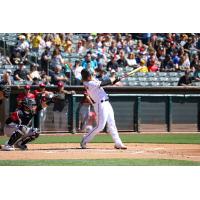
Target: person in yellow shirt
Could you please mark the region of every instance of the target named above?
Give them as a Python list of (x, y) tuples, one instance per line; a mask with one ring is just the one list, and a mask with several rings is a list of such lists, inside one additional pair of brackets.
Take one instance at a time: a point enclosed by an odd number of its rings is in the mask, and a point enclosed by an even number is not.
[(146, 66), (146, 61), (143, 59), (141, 59), (140, 62), (140, 66), (143, 67), (140, 71), (141, 72), (147, 73), (148, 71), (147, 64)]
[(61, 44), (61, 40), (59, 34), (56, 34), (54, 38), (53, 42), (55, 46), (60, 46)]
[(72, 41), (71, 40), (67, 38), (65, 41), (64, 51), (67, 53), (72, 53)]
[(31, 41), (32, 46), (32, 50), (36, 52), (38, 52), (40, 43), (42, 39), (40, 35), (37, 33), (35, 33)]

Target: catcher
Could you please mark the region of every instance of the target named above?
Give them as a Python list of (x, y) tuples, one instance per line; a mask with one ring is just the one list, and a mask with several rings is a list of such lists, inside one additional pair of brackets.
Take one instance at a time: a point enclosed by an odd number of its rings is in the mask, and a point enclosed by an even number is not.
[(9, 151), (14, 151), (16, 147), (22, 150), (26, 150), (28, 149), (26, 144), (34, 140), (39, 136), (39, 132), (37, 128), (32, 128), (32, 120), (35, 114), (41, 110), (43, 106), (37, 107), (35, 99), (25, 98), (27, 99), (24, 99), (21, 106), (7, 118), (4, 128), (4, 134), (11, 138), (2, 146), (2, 150)]

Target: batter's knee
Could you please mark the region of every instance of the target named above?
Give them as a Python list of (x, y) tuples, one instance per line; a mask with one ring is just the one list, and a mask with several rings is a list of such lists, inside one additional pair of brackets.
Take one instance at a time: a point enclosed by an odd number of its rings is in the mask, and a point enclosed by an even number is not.
[(98, 132), (104, 131), (103, 130), (105, 126), (106, 125), (98, 125), (95, 127), (97, 131)]

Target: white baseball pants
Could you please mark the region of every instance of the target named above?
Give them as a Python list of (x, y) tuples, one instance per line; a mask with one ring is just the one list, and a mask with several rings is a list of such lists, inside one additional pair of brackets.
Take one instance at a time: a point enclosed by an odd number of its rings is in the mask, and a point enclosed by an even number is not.
[(91, 141), (96, 134), (103, 130), (107, 122), (107, 124), (108, 132), (110, 133), (114, 142), (117, 146), (121, 146), (122, 144), (122, 142), (119, 136), (116, 126), (115, 122), (113, 109), (109, 101), (103, 101), (105, 102), (95, 103), (94, 105), (94, 109), (96, 113), (97, 117), (97, 125), (84, 136), (83, 141), (85, 143), (87, 143)]

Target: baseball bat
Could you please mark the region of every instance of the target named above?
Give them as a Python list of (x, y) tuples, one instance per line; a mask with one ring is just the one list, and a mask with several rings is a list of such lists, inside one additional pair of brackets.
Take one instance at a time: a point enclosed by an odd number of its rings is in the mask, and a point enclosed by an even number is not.
[(119, 78), (121, 79), (131, 76), (137, 72), (138, 72), (144, 67), (141, 66), (125, 74), (121, 77)]

